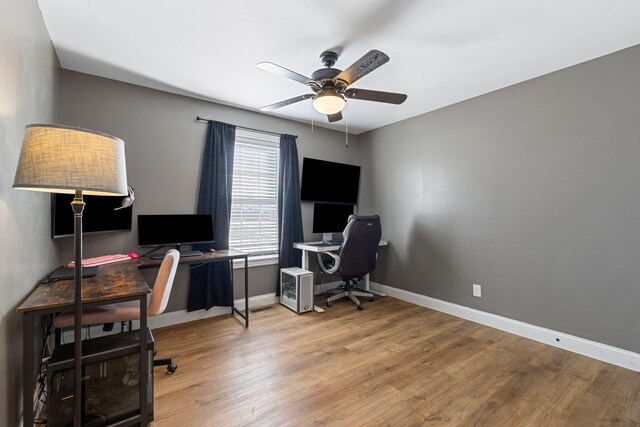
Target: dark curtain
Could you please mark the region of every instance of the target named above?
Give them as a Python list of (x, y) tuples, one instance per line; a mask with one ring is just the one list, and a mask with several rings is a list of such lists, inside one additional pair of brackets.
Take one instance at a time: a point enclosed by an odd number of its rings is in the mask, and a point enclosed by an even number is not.
[[(223, 249), (228, 249), (231, 208), (233, 165), (234, 160), (235, 126), (215, 121), (209, 121), (208, 125), (203, 157), (197, 210), (197, 214), (213, 214), (214, 244), (204, 244), (194, 245), (194, 250), (207, 251), (212, 248), (216, 250)], [(203, 309), (208, 309), (214, 306), (233, 306), (232, 272), (229, 263), (225, 262), (206, 263), (191, 270), (191, 276), (188, 301), (188, 311)]]
[[(300, 193), (299, 166), (296, 140), (295, 136), (283, 134), (280, 139), (279, 172), (278, 203), (278, 217), (279, 233), (278, 237), (279, 253), (279, 269), (296, 266), (301, 268), (301, 251), (292, 247), (293, 242), (303, 242), (303, 235)], [(280, 295), (280, 274), (278, 269), (278, 277), (276, 289), (276, 294)]]

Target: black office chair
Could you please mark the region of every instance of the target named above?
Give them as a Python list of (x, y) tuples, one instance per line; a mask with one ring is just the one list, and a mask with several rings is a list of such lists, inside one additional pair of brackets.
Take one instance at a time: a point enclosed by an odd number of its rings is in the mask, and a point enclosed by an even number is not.
[(318, 262), (321, 269), (326, 273), (335, 275), (344, 279), (344, 290), (338, 290), (336, 294), (327, 298), (327, 306), (331, 307), (333, 301), (340, 298), (347, 297), (353, 301), (359, 310), (364, 310), (356, 296), (367, 297), (369, 301), (373, 301), (373, 294), (355, 290), (358, 281), (361, 277), (374, 271), (376, 266), (377, 253), (381, 236), (381, 224), (379, 215), (365, 216), (350, 215), (346, 227), (343, 232), (344, 241), (337, 253), (318, 252)]

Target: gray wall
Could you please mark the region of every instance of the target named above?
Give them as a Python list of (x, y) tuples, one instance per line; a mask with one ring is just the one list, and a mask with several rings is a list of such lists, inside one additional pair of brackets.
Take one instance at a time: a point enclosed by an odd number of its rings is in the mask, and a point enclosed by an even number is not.
[[(373, 280), (388, 285), (635, 351), (640, 351), (640, 195), (640, 46), (635, 47), (361, 135), (359, 158), (365, 174), (361, 196), (361, 207), (382, 214), (384, 236), (391, 240)], [(472, 297), (472, 283), (482, 284), (483, 298)]]
[(35, 286), (38, 280), (54, 267), (58, 260), (55, 246), (49, 237), (49, 198), (48, 194), (15, 190), (11, 188), (21, 147), (25, 124), (36, 122), (60, 122), (60, 72), (57, 59), (35, 0), (0, 0), (0, 279), (0, 364), (2, 371), (0, 378), (0, 426), (15, 426), (19, 422), (21, 405), (22, 327), (21, 317), (15, 310)]
[[(345, 149), (345, 134), (315, 126), (313, 136), (309, 125), (249, 111), (79, 73), (65, 70), (63, 74), (63, 95), (64, 123), (102, 131), (118, 136), (125, 141), (128, 179), (136, 194), (133, 231), (129, 232), (85, 236), (85, 258), (110, 253), (144, 252), (137, 247), (137, 234), (136, 215), (158, 213), (194, 213), (196, 208), (201, 159), (207, 125), (193, 121), (196, 115), (234, 124), (268, 131), (298, 135), (298, 148), (300, 159), (305, 156), (349, 163), (356, 163), (357, 137), (349, 136), (350, 148)], [(251, 267), (250, 274), (250, 295), (258, 295), (276, 291), (277, 266)], [(180, 268), (167, 311), (185, 310), (188, 290), (188, 269)], [(311, 205), (303, 204), (303, 219), (306, 238), (311, 239)], [(72, 242), (67, 238), (55, 240), (65, 259), (72, 259)], [(236, 270), (236, 298), (242, 296), (243, 272)], [(145, 271), (145, 277), (152, 284), (155, 271)]]

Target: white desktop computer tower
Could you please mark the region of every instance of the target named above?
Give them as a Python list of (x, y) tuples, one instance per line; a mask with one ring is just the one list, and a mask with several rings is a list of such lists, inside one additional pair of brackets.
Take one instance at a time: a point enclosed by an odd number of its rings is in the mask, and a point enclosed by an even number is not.
[(287, 268), (281, 269), (280, 280), (280, 303), (299, 314), (304, 312), (313, 311), (314, 305), (313, 273), (309, 271), (296, 267)]

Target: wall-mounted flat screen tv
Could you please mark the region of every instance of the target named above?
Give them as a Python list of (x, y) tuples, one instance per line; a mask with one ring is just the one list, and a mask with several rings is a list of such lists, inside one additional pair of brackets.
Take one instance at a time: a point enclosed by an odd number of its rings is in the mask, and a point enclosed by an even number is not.
[[(124, 231), (131, 231), (132, 225), (132, 207), (114, 210), (116, 208), (121, 207), (124, 196), (97, 196), (85, 195), (83, 198), (86, 205), (83, 212), (83, 234), (87, 234)], [(73, 236), (74, 232), (74, 217), (71, 205), (74, 195), (70, 194), (53, 194), (51, 206), (51, 232), (53, 238), (69, 236)]]
[(340, 203), (349, 204), (353, 205), (357, 204), (358, 197), (360, 170), (360, 166), (352, 165), (309, 158), (304, 158), (303, 162), (301, 186), (301, 200), (315, 202)]

